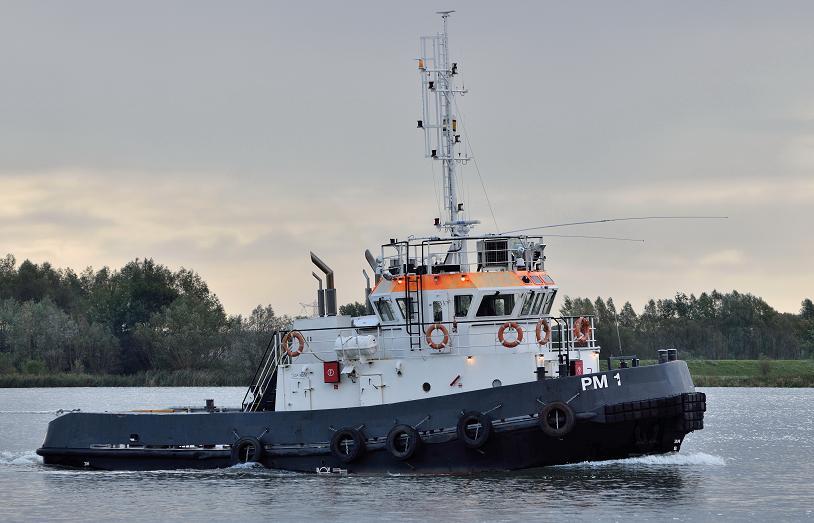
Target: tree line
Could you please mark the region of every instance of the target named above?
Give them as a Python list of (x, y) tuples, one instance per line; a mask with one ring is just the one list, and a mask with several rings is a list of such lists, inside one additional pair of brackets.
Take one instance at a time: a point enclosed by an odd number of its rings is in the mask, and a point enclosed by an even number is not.
[(613, 300), (564, 297), (560, 312), (562, 316), (593, 315), (596, 319), (596, 337), (605, 354), (612, 353), (636, 354), (642, 357), (655, 357), (658, 348), (677, 348), (683, 358), (725, 359), (797, 359), (814, 357), (814, 304), (811, 299), (804, 299), (798, 314), (782, 313), (775, 310), (762, 299), (751, 294), (736, 292), (723, 293), (715, 291), (698, 295), (678, 293), (672, 298), (648, 301), (640, 314), (627, 302), (618, 310)]
[(56, 269), (48, 263), (37, 265), (27, 260), (18, 265), (12, 254), (0, 259), (0, 373), (48, 373), (133, 374), (152, 370), (173, 371), (196, 369), (251, 376), (273, 332), (290, 324), (290, 318), (276, 315), (271, 306), (257, 306), (249, 316), (227, 315), (220, 301), (196, 272), (182, 268), (174, 272), (151, 259), (135, 259), (118, 270), (87, 268), (79, 274), (70, 269)]
[[(228, 315), (216, 295), (196, 272), (183, 268), (174, 271), (150, 259), (135, 259), (117, 270), (88, 268), (79, 273), (69, 269), (56, 269), (48, 263), (35, 264), (27, 260), (19, 264), (12, 254), (0, 259), (0, 374), (78, 373), (124, 375), (148, 372), (208, 371), (249, 380), (273, 332), (290, 327), (292, 318), (276, 315), (271, 306), (257, 306), (249, 316)], [(597, 336), (605, 354), (621, 352), (653, 357), (658, 348), (678, 348), (684, 357), (719, 359), (814, 358), (814, 305), (810, 299), (804, 300), (799, 314), (779, 313), (755, 295), (734, 292), (723, 294), (715, 291), (697, 296), (679, 293), (673, 298), (648, 301), (640, 314), (627, 302), (618, 311), (612, 299), (563, 298), (561, 315), (596, 315)], [(364, 315), (364, 304), (354, 303), (340, 307), (340, 314)]]

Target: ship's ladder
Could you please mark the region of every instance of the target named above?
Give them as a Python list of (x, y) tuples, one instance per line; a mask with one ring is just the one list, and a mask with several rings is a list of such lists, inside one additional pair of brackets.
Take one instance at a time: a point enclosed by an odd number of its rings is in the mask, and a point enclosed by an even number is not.
[(282, 349), (281, 336), (279, 332), (275, 332), (270, 339), (260, 363), (253, 377), (249, 387), (244, 397), (242, 405), (245, 412), (250, 412), (274, 410), (275, 405), (277, 378), (277, 372), (279, 365), (287, 362), (290, 358)]
[(404, 313), (406, 325), (406, 330), (408, 334), (411, 349), (420, 348), (423, 331), (422, 312), (422, 278), (418, 275), (413, 275), (407, 274), (405, 277), (405, 304)]

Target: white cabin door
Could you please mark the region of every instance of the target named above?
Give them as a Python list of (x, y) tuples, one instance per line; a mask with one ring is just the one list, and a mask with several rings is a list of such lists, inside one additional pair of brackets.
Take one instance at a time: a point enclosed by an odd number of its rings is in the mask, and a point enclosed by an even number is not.
[(286, 403), (285, 410), (311, 410), (311, 394), (310, 377), (286, 376), (285, 383), (285, 399)]
[(360, 406), (382, 405), (383, 401), (382, 375), (378, 374), (376, 375), (364, 375), (359, 377), (360, 397)]
[[(438, 323), (443, 324), (451, 336), (452, 332), (450, 308), (449, 295), (445, 292), (424, 292), (424, 311), (423, 318), (425, 325), (425, 331), (431, 324)], [(441, 341), (441, 333), (437, 330), (433, 338), (437, 342)], [(447, 346), (450, 344), (448, 340)]]

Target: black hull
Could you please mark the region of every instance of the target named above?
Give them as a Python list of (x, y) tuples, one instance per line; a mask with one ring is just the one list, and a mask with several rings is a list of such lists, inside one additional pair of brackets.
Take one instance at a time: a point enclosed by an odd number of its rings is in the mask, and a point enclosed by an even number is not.
[[(112, 470), (207, 469), (232, 466), (236, 459), (228, 448), (207, 448), (203, 446), (231, 444), (241, 437), (257, 437), (264, 449), (259, 461), (268, 468), (306, 472), (347, 471), (351, 473), (459, 473), (522, 469), (594, 460), (603, 460), (678, 451), (686, 433), (703, 427), (704, 396), (695, 393), (684, 362), (670, 363), (593, 375), (610, 379), (608, 386), (582, 391), (582, 377), (562, 378), (382, 406), (303, 412), (169, 414), (67, 414), (51, 422), (44, 446), (38, 451), (46, 464)], [(463, 410), (485, 412), (494, 423), (494, 431), (484, 445), (478, 449), (468, 448), (458, 437), (454, 427)], [(573, 430), (558, 438), (542, 432), (537, 414), (541, 405), (555, 401), (569, 402), (577, 415)], [(419, 430), (422, 442), (413, 456), (403, 461), (395, 458), (385, 446), (386, 433), (397, 423), (411, 424)], [(359, 428), (366, 439), (365, 451), (350, 463), (343, 462), (331, 452), (329, 443), (332, 433), (343, 427)], [(101, 444), (122, 447), (137, 433), (143, 448), (98, 448)], [(622, 386), (613, 379), (618, 372)]]

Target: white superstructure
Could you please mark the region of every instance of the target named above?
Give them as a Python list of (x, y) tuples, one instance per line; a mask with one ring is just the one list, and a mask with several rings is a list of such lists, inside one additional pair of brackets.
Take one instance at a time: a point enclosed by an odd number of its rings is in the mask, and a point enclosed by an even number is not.
[(246, 398), (249, 410), (259, 410), (261, 402), (273, 401), (275, 411), (318, 410), (393, 403), (569, 375), (599, 372), (599, 348), (595, 342), (592, 318), (556, 318), (550, 314), (558, 288), (545, 268), (544, 244), (541, 236), (513, 235), (469, 235), (477, 220), (465, 220), (463, 203), (457, 197), (456, 166), (471, 159), (458, 151), (462, 133), (455, 97), (467, 91), (455, 85), (459, 65), (450, 59), (447, 24), (451, 11), (443, 11), (441, 33), (421, 38), (418, 66), (421, 87), (422, 117), (417, 126), (424, 131), (425, 156), (442, 164), (444, 216), (436, 218), (435, 225), (441, 236), (388, 241), (375, 258), (369, 251), (365, 254), (376, 276), (375, 288), (368, 293), (367, 304), (373, 314), (359, 318), (337, 315), (332, 270), (312, 253), (312, 260), (326, 276), (327, 289), (320, 288), (318, 317), (295, 320), (292, 331), (275, 336), (265, 363), (254, 380), (254, 398)]

